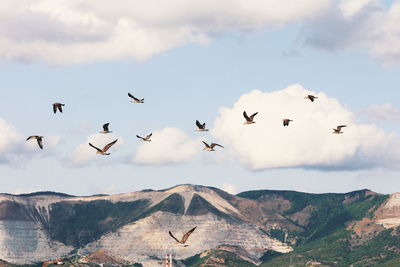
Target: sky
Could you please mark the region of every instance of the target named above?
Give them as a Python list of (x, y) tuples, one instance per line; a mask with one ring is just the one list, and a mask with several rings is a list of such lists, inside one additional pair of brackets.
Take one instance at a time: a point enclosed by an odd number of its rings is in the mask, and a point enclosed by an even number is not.
[[(400, 192), (400, 111), (398, 86), (400, 79), (400, 1), (350, 0), (305, 0), (301, 2), (270, 0), (248, 2), (243, 0), (216, 1), (136, 1), (30, 0), (18, 1), (4, 0), (0, 12), (0, 192), (17, 194), (35, 191), (56, 191), (76, 195), (109, 194), (149, 189), (160, 189), (187, 183), (218, 187), (232, 193), (257, 189), (297, 190), (307, 192), (345, 192), (367, 188), (380, 193)], [(89, 142), (101, 147), (115, 139), (119, 141), (109, 150), (110, 156), (97, 155)], [(212, 152), (204, 151), (202, 141), (219, 143), (225, 147)], [(29, 135), (44, 135), (44, 149), (40, 150), (34, 140), (25, 141)], [(253, 125), (244, 125), (243, 110), (250, 114), (258, 112)], [(51, 107), (54, 102), (65, 103), (63, 113), (54, 114)], [(206, 123), (209, 132), (196, 132), (195, 120)], [(339, 136), (332, 134), (332, 128), (342, 124), (348, 125)], [(127, 92), (145, 100), (144, 104), (131, 103)], [(144, 136), (153, 132), (152, 142), (140, 142), (135, 135)], [(103, 124), (109, 122), (111, 134), (100, 134)], [(318, 97), (314, 103), (304, 98), (309, 93)], [(287, 128), (281, 125), (285, 117), (293, 120)]]

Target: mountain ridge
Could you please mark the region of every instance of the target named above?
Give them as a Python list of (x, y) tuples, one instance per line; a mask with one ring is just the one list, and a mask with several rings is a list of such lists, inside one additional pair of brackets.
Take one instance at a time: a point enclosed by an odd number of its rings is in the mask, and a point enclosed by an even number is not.
[[(160, 190), (149, 190), (111, 195), (83, 196), (73, 196), (61, 193), (39, 192), (20, 196), (0, 194), (0, 259), (17, 264), (25, 264), (68, 255), (81, 255), (93, 253), (102, 249), (133, 262), (150, 262), (168, 252), (174, 254), (176, 259), (181, 260), (224, 245), (236, 247), (241, 251), (246, 251), (248, 259), (261, 259), (266, 252), (292, 253), (296, 248), (322, 239), (336, 233), (339, 229), (354, 232), (355, 244), (361, 245), (385, 230), (395, 228), (400, 224), (400, 220), (397, 215), (400, 210), (400, 194), (385, 195), (376, 193), (366, 189), (343, 193), (314, 194), (287, 190), (251, 190), (234, 195), (217, 188), (199, 185), (184, 184)], [(198, 227), (189, 239), (189, 248), (180, 248), (167, 234), (169, 230), (180, 235), (194, 226)], [(233, 250), (225, 249), (221, 255), (231, 255)], [(365, 229), (371, 229), (372, 235), (364, 234)]]

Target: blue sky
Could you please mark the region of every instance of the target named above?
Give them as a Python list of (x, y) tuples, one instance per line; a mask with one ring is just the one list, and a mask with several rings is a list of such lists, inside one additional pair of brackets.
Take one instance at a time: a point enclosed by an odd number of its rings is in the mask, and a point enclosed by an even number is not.
[[(370, 13), (371, 6), (383, 4), (376, 1), (359, 1), (363, 7), (364, 16), (352, 15), (353, 37), (339, 47), (311, 45), (304, 41), (304, 32), (309, 32), (320, 39), (321, 26), (330, 25), (328, 30), (335, 29), (336, 20), (315, 25), (317, 19), (305, 12), (298, 21), (279, 21), (280, 26), (270, 25), (269, 18), (260, 25), (240, 25), (221, 29), (208, 17), (202, 18), (208, 26), (197, 31), (207, 35), (207, 41), (190, 41), (166, 46), (161, 52), (147, 53), (143, 59), (136, 52), (132, 55), (128, 49), (125, 55), (111, 53), (107, 58), (81, 56), (80, 60), (69, 61), (67, 57), (55, 60), (34, 50), (12, 49), (6, 46), (11, 39), (17, 45), (30, 42), (29, 36), (15, 38), (5, 30), (1, 31), (0, 44), (2, 48), (0, 66), (1, 79), (0, 118), (13, 127), (22, 136), (14, 147), (3, 149), (0, 166), (3, 181), (0, 187), (1, 192), (19, 193), (40, 190), (51, 190), (81, 195), (124, 192), (148, 188), (159, 189), (183, 183), (192, 183), (214, 186), (238, 192), (251, 189), (291, 189), (312, 192), (341, 192), (366, 188), (385, 193), (397, 192), (400, 185), (397, 155), (387, 155), (377, 146), (381, 140), (392, 140), (383, 146), (397, 148), (399, 128), (398, 85), (400, 81), (400, 71), (396, 51), (376, 51), (376, 45), (383, 39), (375, 40), (371, 37), (362, 40), (365, 16), (389, 16), (388, 9), (399, 3), (395, 1), (380, 7), (380, 14)], [(242, 96), (252, 97), (252, 90), (257, 89), (266, 94), (283, 90), (294, 84), (300, 84), (304, 90), (326, 95), (328, 100), (336, 99), (340, 105), (331, 112), (350, 111), (354, 117), (353, 124), (373, 127), (373, 133), (382, 130), (386, 135), (382, 139), (371, 137), (370, 143), (376, 143), (366, 155), (345, 155), (336, 162), (330, 158), (317, 164), (312, 162), (301, 164), (283, 157), (278, 168), (268, 162), (251, 162), (254, 154), (241, 153), (227, 129), (212, 129), (217, 119), (223, 120), (220, 109), (227, 106), (230, 112), (235, 112), (234, 103), (241, 103)], [(99, 132), (102, 124), (110, 121), (110, 128), (121, 141), (109, 157), (92, 157), (79, 164), (69, 164), (78, 145), (87, 145), (88, 137)], [(153, 143), (143, 144), (134, 136), (156, 131), (166, 144), (171, 141), (175, 147), (168, 151), (140, 150), (143, 145), (156, 145), (157, 135), (153, 136)], [(52, 140), (43, 151), (26, 145), (24, 139), (31, 134), (40, 134)], [(217, 141), (227, 147), (210, 154), (202, 151), (201, 140)], [(164, 155), (161, 162), (133, 162), (138, 152)], [(48, 41), (63, 45), (56, 49), (57, 53), (74, 53), (69, 42), (62, 39)], [(212, 132), (204, 133), (194, 132), (196, 119), (206, 122)], [(51, 104), (58, 101), (66, 104), (63, 114), (53, 114)], [(146, 99), (144, 104), (129, 103), (128, 92)], [(43, 21), (43, 38), (57, 38), (50, 34), (53, 29)], [(162, 130), (166, 127), (176, 128), (182, 139)], [(193, 23), (189, 20), (170, 25), (172, 34), (175, 27)], [(376, 157), (386, 158), (370, 167), (365, 164)], [(357, 141), (356, 149), (367, 148), (367, 141)], [(260, 157), (270, 149), (260, 144)], [(258, 120), (275, 115), (259, 113)], [(324, 41), (335, 43), (336, 34)], [(177, 152), (181, 141), (185, 138), (185, 146)], [(169, 154), (177, 156), (180, 152), (182, 157), (169, 159)], [(8, 142), (7, 135), (0, 135), (4, 142)], [(19, 34), (26, 35), (23, 24)], [(344, 134), (352, 135), (350, 126)], [(326, 11), (322, 7), (317, 12), (338, 12)], [(311, 15), (313, 2), (309, 0)], [(73, 31), (65, 36), (76, 36)], [(4, 159), (12, 154), (13, 160)], [(373, 30), (379, 33), (380, 25)], [(368, 26), (376, 20), (365, 22)], [(341, 37), (339, 25), (337, 36)], [(194, 147), (200, 152), (191, 152)], [(42, 49), (48, 49), (45, 42)]]

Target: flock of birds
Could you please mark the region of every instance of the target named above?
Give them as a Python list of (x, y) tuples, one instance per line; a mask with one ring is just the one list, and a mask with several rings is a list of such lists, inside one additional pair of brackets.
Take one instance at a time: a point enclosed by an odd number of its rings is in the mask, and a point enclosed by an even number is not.
[[(106, 155), (111, 155), (107, 151), (119, 140), (117, 139), (107, 144), (102, 148), (100, 148), (90, 143), (88, 145), (95, 149), (97, 154)], [(247, 114), (245, 110), (243, 113), (245, 120), (244, 124), (252, 124), (256, 123), (254, 119), (258, 112), (253, 113), (250, 117)], [(37, 135), (32, 135), (27, 138), (26, 141), (33, 139), (35, 139), (40, 149), (43, 149), (43, 136)], [(223, 148), (224, 148), (221, 144), (213, 143), (209, 144), (204, 141), (202, 141), (205, 147), (204, 146), (203, 150), (208, 151), (216, 151), (213, 149), (217, 146)], [(53, 103), (53, 112), (55, 113), (59, 112), (62, 113), (63, 111), (64, 104), (56, 102), (57, 103)], [(197, 119), (196, 121), (197, 131), (203, 132), (204, 131), (210, 131), (206, 127), (206, 123), (200, 123)], [(151, 133), (144, 137), (137, 135), (136, 136), (140, 141), (151, 142), (152, 133)], [(127, 94), (132, 99), (131, 102), (136, 103), (144, 103), (144, 98), (140, 99), (134, 96), (130, 93)], [(333, 128), (333, 134), (342, 134), (342, 128), (346, 127), (346, 125), (339, 125), (335, 128)], [(109, 129), (109, 123), (105, 123), (103, 126), (103, 130), (99, 133), (106, 134), (113, 133)], [(313, 103), (318, 97), (311, 95), (307, 95), (304, 99), (308, 99)], [(293, 121), (293, 120), (286, 118), (281, 120), (283, 121), (283, 126), (289, 126), (289, 123)]]
[[(168, 232), (170, 237), (174, 239), (179, 246), (188, 247), (187, 241), (190, 235), (194, 232), (197, 227), (196, 226), (184, 234), (181, 239), (176, 238), (171, 231)], [(88, 145), (95, 149), (97, 154), (106, 155), (111, 155), (107, 151), (119, 140), (117, 139), (105, 145), (102, 149), (90, 143)], [(46, 267), (51, 264), (58, 265), (64, 265), (67, 261), (74, 266), (77, 266), (66, 258), (61, 258), (55, 260), (47, 261), (42, 264), (42, 267)], [(253, 113), (250, 117), (244, 110), (243, 115), (245, 119), (244, 124), (250, 125), (256, 123), (254, 120), (258, 112)], [(205, 147), (204, 146), (203, 150), (208, 151), (215, 151), (214, 148), (217, 147), (225, 148), (221, 145), (216, 143), (209, 144), (204, 141), (202, 141)], [(39, 147), (43, 150), (43, 136), (35, 135), (27, 137), (27, 141), (32, 139), (36, 139)], [(53, 113), (61, 112), (62, 114), (64, 105), (66, 104), (58, 103), (53, 103)], [(206, 123), (200, 123), (197, 119), (196, 121), (197, 131), (204, 132), (210, 130), (206, 128)], [(140, 141), (147, 142), (151, 142), (152, 133), (151, 133), (144, 137), (137, 135), (136, 136)], [(131, 102), (136, 103), (144, 103), (144, 98), (141, 99), (137, 98), (130, 93), (127, 95), (132, 99)], [(346, 125), (339, 125), (335, 128), (333, 128), (333, 134), (342, 134), (342, 128), (346, 127)], [(106, 134), (112, 133), (109, 129), (109, 123), (105, 123), (102, 128), (104, 129), (99, 133)], [(304, 98), (314, 102), (318, 97), (312, 95), (308, 95)], [(289, 126), (289, 123), (293, 121), (293, 120), (286, 118), (282, 120), (284, 126)]]

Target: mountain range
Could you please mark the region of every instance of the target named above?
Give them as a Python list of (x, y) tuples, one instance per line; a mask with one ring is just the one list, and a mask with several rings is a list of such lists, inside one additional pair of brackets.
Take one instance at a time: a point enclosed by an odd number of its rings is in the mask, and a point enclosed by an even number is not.
[[(400, 194), (384, 195), (365, 190), (343, 193), (312, 194), (292, 191), (261, 190), (244, 192), (234, 195), (216, 188), (197, 185), (180, 185), (164, 190), (151, 190), (113, 195), (75, 196), (52, 192), (41, 192), (20, 195), (0, 194), (0, 266), (37, 265), (46, 260), (65, 257), (80, 265), (95, 266), (99, 264), (119, 266), (160, 266), (166, 254), (173, 254), (175, 266), (393, 266), (400, 265)], [(194, 226), (198, 226), (187, 241), (188, 247), (179, 246), (168, 234), (169, 230), (179, 237)]]

